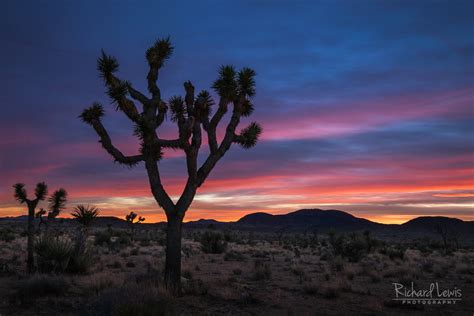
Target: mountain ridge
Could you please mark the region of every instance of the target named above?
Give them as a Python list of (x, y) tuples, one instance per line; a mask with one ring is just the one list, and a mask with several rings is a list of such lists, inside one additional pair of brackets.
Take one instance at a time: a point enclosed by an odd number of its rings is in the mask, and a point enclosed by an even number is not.
[[(185, 226), (226, 225), (237, 227), (298, 227), (335, 226), (355, 229), (353, 228), (369, 229), (389, 227), (410, 228), (418, 228), (425, 225), (430, 224), (470, 225), (474, 226), (474, 221), (465, 221), (457, 218), (444, 216), (422, 216), (411, 219), (404, 223), (400, 224), (386, 224), (373, 221), (355, 216), (347, 212), (339, 210), (305, 209), (302, 209), (284, 214), (272, 214), (264, 212), (256, 212), (245, 215), (236, 221), (230, 222), (221, 222), (214, 219), (201, 219), (194, 221), (184, 222)], [(101, 216), (97, 218), (96, 223), (107, 224), (119, 223), (122, 224), (127, 224), (126, 220), (113, 216)], [(0, 217), (0, 222), (10, 221), (15, 222), (27, 221), (27, 215), (21, 215), (16, 217)], [(165, 221), (152, 223), (142, 223), (142, 225), (164, 225)], [(72, 221), (75, 219), (69, 218), (58, 218), (57, 221)]]

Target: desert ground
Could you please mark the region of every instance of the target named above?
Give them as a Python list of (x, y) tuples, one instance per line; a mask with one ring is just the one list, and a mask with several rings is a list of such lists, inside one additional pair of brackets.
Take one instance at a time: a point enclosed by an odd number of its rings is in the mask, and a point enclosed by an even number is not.
[[(171, 297), (161, 283), (164, 264), (164, 248), (165, 232), (160, 229), (128, 229), (108, 227), (93, 228), (88, 232), (87, 249), (79, 269), (68, 271), (68, 249), (74, 247), (74, 226), (54, 230), (54, 239), (62, 246), (47, 253), (37, 253), (37, 260), (43, 264), (40, 271), (31, 276), (26, 273), (26, 241), (24, 224), (0, 223), (0, 315), (319, 315), (474, 315), (474, 250), (467, 248), (444, 250), (436, 240), (422, 239), (401, 243), (382, 241), (368, 234), (262, 233), (239, 231), (220, 231), (216, 229), (185, 229), (182, 250), (182, 297)], [(462, 299), (454, 304), (408, 304), (393, 300), (395, 294), (393, 282), (409, 286), (412, 281), (418, 289), (437, 282), (441, 288), (462, 289)]]

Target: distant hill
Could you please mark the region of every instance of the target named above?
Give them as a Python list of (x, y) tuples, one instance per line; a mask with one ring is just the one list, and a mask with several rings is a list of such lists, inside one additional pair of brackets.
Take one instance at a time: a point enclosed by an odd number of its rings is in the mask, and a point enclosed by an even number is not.
[(354, 231), (367, 229), (372, 230), (377, 229), (384, 225), (360, 218), (358, 218), (346, 212), (335, 210), (305, 209), (281, 215), (274, 215), (266, 213), (255, 213), (247, 215), (235, 222), (235, 226), (245, 227), (249, 228), (252, 227), (265, 229), (271, 229), (304, 230), (308, 230), (315, 229), (319, 231), (324, 231), (332, 229), (342, 231)]
[(429, 232), (434, 232), (437, 227), (448, 229), (457, 233), (465, 234), (467, 233), (474, 234), (474, 222), (470, 221), (463, 221), (459, 219), (439, 216), (434, 217), (419, 217), (411, 220), (401, 225), (400, 224), (400, 228), (405, 231), (424, 233)]

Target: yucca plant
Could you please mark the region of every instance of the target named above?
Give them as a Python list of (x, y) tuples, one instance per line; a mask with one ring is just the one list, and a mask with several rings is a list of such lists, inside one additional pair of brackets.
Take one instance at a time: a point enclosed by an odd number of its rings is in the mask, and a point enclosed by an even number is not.
[(75, 219), (81, 225), (76, 236), (75, 244), (74, 249), (71, 266), (73, 271), (80, 272), (85, 272), (86, 268), (84, 267), (87, 266), (90, 261), (90, 256), (86, 256), (87, 250), (87, 240), (89, 232), (89, 228), (92, 223), (97, 217), (100, 213), (100, 211), (97, 207), (86, 205), (81, 204), (76, 206), (71, 214)]
[(78, 222), (84, 227), (89, 227), (95, 218), (99, 215), (100, 211), (97, 207), (90, 206), (88, 205), (86, 206), (81, 204), (76, 206), (71, 214), (76, 220)]
[(35, 244), (35, 249), (38, 259), (38, 268), (40, 272), (50, 272), (57, 273), (65, 271), (71, 259), (73, 252), (73, 244), (68, 236), (53, 236), (49, 234), (44, 234), (39, 237)]
[[(190, 81), (183, 82), (185, 97), (175, 96), (166, 102), (157, 83), (158, 75), (166, 60), (170, 58), (174, 49), (169, 38), (157, 40), (147, 51), (145, 56), (149, 67), (147, 78), (149, 96), (135, 89), (130, 82), (121, 79), (116, 76), (119, 66), (118, 60), (102, 51), (97, 63), (97, 69), (106, 86), (106, 90), (117, 110), (122, 111), (135, 125), (135, 134), (140, 144), (140, 152), (131, 156), (126, 156), (115, 146), (102, 122), (104, 111), (102, 106), (96, 102), (90, 107), (84, 110), (80, 116), (83, 121), (92, 126), (100, 139), (101, 146), (118, 162), (131, 167), (143, 162), (147, 171), (151, 191), (157, 203), (165, 212), (167, 219), (167, 230), (165, 276), (165, 284), (172, 293), (180, 293), (181, 265), (181, 227), (186, 212), (190, 206), (198, 189), (205, 181), (217, 163), (235, 142), (246, 149), (255, 146), (262, 131), (260, 125), (254, 122), (240, 132), (236, 132), (241, 118), (250, 116), (255, 110), (251, 100), (256, 94), (255, 71), (249, 68), (238, 70), (231, 66), (222, 66), (218, 72), (218, 77), (212, 86), (220, 100), (215, 102), (208, 91), (203, 90), (195, 96), (195, 88)], [(164, 156), (164, 149), (183, 150), (185, 154), (188, 177), (182, 194), (176, 203), (170, 197), (162, 185), (159, 169), (159, 162)], [(171, 121), (176, 125), (178, 134), (175, 139), (164, 139), (156, 131), (163, 124), (170, 110)], [(203, 133), (207, 133), (209, 154), (202, 165), (198, 166), (198, 154), (202, 143)], [(232, 106), (229, 120), (222, 139), (217, 139), (217, 128)], [(142, 110), (137, 110), (136, 101), (142, 105)]]

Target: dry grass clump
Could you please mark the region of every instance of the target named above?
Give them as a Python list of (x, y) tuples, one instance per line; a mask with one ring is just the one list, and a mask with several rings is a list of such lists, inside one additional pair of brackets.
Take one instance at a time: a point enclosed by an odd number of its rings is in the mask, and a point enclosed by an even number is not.
[(267, 280), (271, 279), (272, 273), (271, 268), (269, 263), (260, 260), (256, 260), (254, 264), (253, 279), (257, 281), (260, 281)]
[(106, 289), (119, 286), (124, 283), (123, 282), (122, 278), (116, 275), (112, 275), (111, 273), (97, 273), (92, 275), (84, 277), (79, 281), (79, 285), (83, 292), (87, 295), (93, 294), (94, 295), (98, 295)]

